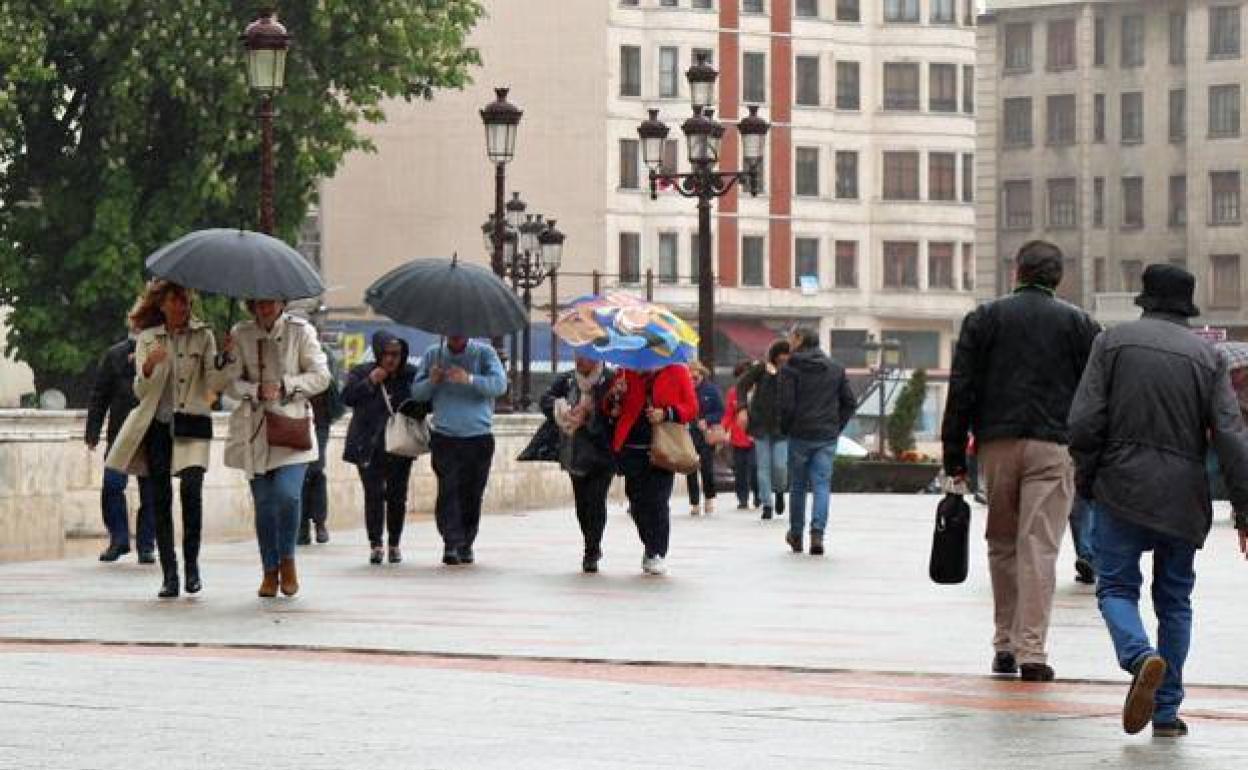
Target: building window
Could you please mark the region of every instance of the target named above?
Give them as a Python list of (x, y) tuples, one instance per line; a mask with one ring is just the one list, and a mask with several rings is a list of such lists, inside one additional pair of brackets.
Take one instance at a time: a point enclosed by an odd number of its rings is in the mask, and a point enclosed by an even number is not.
[(1218, 85), (1209, 87), (1209, 138), (1219, 138), (1238, 137), (1240, 133), (1240, 85)]
[(1064, 178), (1062, 179), (1051, 179), (1047, 181), (1048, 203), (1048, 219), (1049, 227), (1056, 229), (1065, 229), (1077, 227), (1076, 182), (1075, 178)]
[(840, 199), (855, 199), (859, 198), (858, 177), (858, 151), (836, 151), (836, 179), (835, 183), (836, 197)]
[(820, 102), (820, 59), (816, 56), (798, 56), (795, 60), (795, 104), (802, 106), (818, 106)]
[(626, 46), (620, 46), (620, 97), (639, 97), (641, 93), (641, 79), (640, 48), (636, 46)]
[(1212, 203), (1211, 224), (1216, 225), (1237, 225), (1241, 222), (1240, 201), (1240, 195), (1241, 189), (1239, 172), (1234, 171), (1228, 172), (1214, 172), (1210, 173), (1211, 183), (1211, 199)]
[(676, 140), (669, 139), (664, 142), (660, 168), (660, 173), (671, 174), (675, 174), (679, 172), (678, 165), (680, 142)]
[(975, 178), (974, 159), (974, 154), (962, 154), (962, 201), (966, 203), (970, 203), (974, 201), (974, 182)]
[(639, 141), (632, 139), (620, 139), (619, 144), (620, 159), (619, 172), (619, 188), (628, 190), (639, 189), (640, 185), (639, 178)]
[(1104, 177), (1095, 177), (1093, 181), (1093, 226), (1097, 228), (1104, 228), (1105, 214), (1105, 182)]
[(907, 242), (885, 241), (883, 245), (883, 258), (884, 264), (883, 289), (919, 289), (918, 264), (918, 256), (919, 244), (915, 242)]
[(965, 114), (974, 114), (975, 108), (975, 68), (971, 65), (964, 65), (962, 69), (963, 75), (962, 109)]
[(620, 0), (620, 5), (623, 7), (638, 7), (639, 3), (639, 0)]
[(884, 13), (885, 21), (890, 22), (916, 23), (920, 20), (919, 11), (919, 0), (884, 0)]
[(1093, 136), (1093, 142), (1097, 143), (1101, 143), (1105, 141), (1106, 130), (1105, 107), (1105, 95), (1101, 93), (1094, 94), (1094, 113)]
[(1121, 140), (1125, 145), (1143, 142), (1143, 96), (1141, 92), (1130, 92), (1121, 94)]
[(322, 224), (319, 206), (312, 204), (308, 209), (299, 229), (296, 244), (296, 248), (303, 257), (318, 271), (322, 269)]
[(1032, 145), (1032, 100), (1028, 97), (1017, 97), (1004, 99), (1005, 115), (1005, 146), (1010, 147), (1023, 147)]
[(856, 111), (860, 109), (860, 64), (855, 61), (838, 61), (836, 65), (837, 81), (837, 88), (836, 105), (837, 109)]
[(758, 52), (745, 52), (743, 56), (743, 75), (742, 98), (744, 102), (758, 104), (766, 103), (766, 54)]
[[(691, 282), (696, 285), (700, 280), (701, 271), (700, 266), (700, 242), (698, 234), (695, 232), (690, 235), (690, 268), (689, 273)], [(711, 259), (714, 264), (713, 237), (709, 241), (709, 245), (712, 250)]]
[(803, 278), (812, 277), (818, 282), (819, 276), (819, 240), (815, 238), (800, 238), (795, 238), (795, 286), (800, 287)]
[(765, 261), (765, 238), (758, 236), (744, 236), (742, 240), (742, 285), (748, 287), (764, 287)]
[(1024, 230), (1032, 228), (1032, 186), (1030, 180), (1006, 181), (1004, 186), (1005, 208), (1005, 224), (1007, 229), (1015, 229)]
[(889, 110), (918, 110), (920, 106), (920, 65), (916, 63), (902, 63), (890, 62), (884, 64), (884, 109)]
[(678, 280), (678, 242), (676, 233), (659, 233), (659, 282), (666, 284), (675, 284)]
[(1021, 72), (1030, 71), (1032, 64), (1032, 25), (1028, 23), (1010, 23), (1005, 26), (1005, 68), (1007, 72)]
[(929, 110), (936, 112), (956, 112), (958, 108), (957, 91), (957, 84), (958, 70), (957, 65), (951, 64), (931, 63), (929, 71)]
[(1106, 259), (1102, 257), (1098, 257), (1093, 260), (1093, 293), (1104, 293), (1106, 290)]
[(860, 5), (859, 0), (837, 0), (837, 21), (856, 22), (860, 21)]
[(1075, 96), (1072, 94), (1048, 96), (1046, 105), (1047, 119), (1046, 132), (1047, 144), (1056, 146), (1071, 145), (1075, 143)]
[(1211, 292), (1211, 306), (1216, 309), (1239, 310), (1241, 305), (1241, 280), (1240, 259), (1239, 255), (1212, 255), (1210, 259), (1212, 271)]
[[(764, 194), (767, 189), (768, 175), (766, 154), (758, 160), (753, 171), (757, 181), (757, 189), (759, 194)], [(741, 166), (744, 167), (744, 159), (742, 159)]]
[(930, 17), (931, 24), (957, 24), (956, 0), (931, 0)]
[(818, 0), (795, 0), (794, 7), (794, 14), (796, 17), (809, 18), (818, 18), (819, 14), (819, 7)]
[(1128, 259), (1122, 261), (1120, 266), (1122, 275), (1123, 291), (1127, 292), (1136, 293), (1142, 291), (1142, 285), (1143, 263), (1141, 260)]
[(709, 10), (713, 9), (713, 0), (693, 0), (692, 4), (692, 8), (698, 10)]
[(1097, 67), (1104, 67), (1106, 60), (1106, 23), (1104, 17), (1096, 16), (1094, 22), (1094, 39), (1093, 64)]
[(1145, 60), (1145, 34), (1144, 17), (1140, 15), (1128, 15), (1122, 17), (1121, 24), (1122, 35), (1120, 65), (1125, 68), (1143, 67)]
[(679, 50), (674, 47), (659, 47), (659, 61), (660, 65), (659, 76), (659, 97), (664, 98), (674, 98), (679, 96)]
[(883, 200), (919, 200), (919, 152), (885, 152), (883, 156), (884, 177), (883, 182)]
[(1186, 63), (1186, 11), (1169, 13), (1169, 63), (1173, 66), (1180, 66)]
[(928, 184), (929, 200), (938, 201), (957, 201), (956, 180), (956, 165), (957, 155), (953, 153), (943, 153), (931, 152), (929, 156), (929, 180)]
[(835, 279), (837, 288), (858, 288), (857, 263), (857, 241), (841, 241), (837, 240), (835, 244)]
[(1183, 142), (1186, 137), (1186, 89), (1174, 89), (1169, 92), (1169, 137), (1171, 142)]
[(956, 288), (954, 282), (954, 262), (955, 244), (947, 242), (928, 242), (928, 288), (933, 289), (952, 290)]
[(765, 0), (742, 0), (741, 11), (745, 13), (761, 14), (765, 13)]
[(620, 284), (636, 284), (640, 282), (640, 235), (635, 232), (620, 232), (619, 237), (618, 270)]
[(1123, 209), (1122, 224), (1124, 228), (1139, 228), (1144, 226), (1143, 183), (1142, 177), (1123, 177), (1122, 182), (1122, 205)]
[(1075, 20), (1071, 19), (1049, 21), (1047, 28), (1047, 69), (1053, 71), (1072, 69), (1076, 66), (1075, 27)]
[(975, 287), (975, 276), (976, 272), (975, 267), (974, 244), (970, 243), (962, 243), (962, 289), (965, 291), (974, 291)]
[(679, 3), (679, 0), (661, 0), (660, 5), (662, 7), (678, 7)]
[(1169, 179), (1169, 188), (1168, 223), (1170, 227), (1184, 227), (1187, 222), (1187, 210), (1186, 175), (1172, 175)]
[(1241, 30), (1240, 9), (1238, 5), (1223, 5), (1210, 7), (1209, 34), (1209, 58), (1238, 58), (1241, 53)]
[(809, 147), (796, 147), (795, 152), (795, 195), (816, 197), (820, 194), (819, 187), (819, 149)]

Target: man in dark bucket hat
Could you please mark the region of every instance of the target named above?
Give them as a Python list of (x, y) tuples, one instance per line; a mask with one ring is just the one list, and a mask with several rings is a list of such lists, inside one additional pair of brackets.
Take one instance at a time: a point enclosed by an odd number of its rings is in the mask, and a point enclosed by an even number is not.
[[(1189, 329), (1189, 319), (1200, 314), (1193, 301), (1195, 278), (1185, 270), (1169, 265), (1152, 265), (1143, 274), (1144, 291), (1135, 302), (1145, 310), (1141, 320), (1112, 328), (1097, 338), (1070, 415), (1071, 452), (1076, 462), (1076, 489), (1095, 506), (1094, 542), (1098, 602), (1122, 668), (1134, 676), (1123, 710), (1123, 727), (1131, 735), (1152, 723), (1155, 737), (1182, 737), (1188, 731), (1178, 712), (1183, 698), (1182, 673), (1191, 638), (1195, 551), (1203, 546), (1211, 527), (1212, 509), (1204, 461), (1210, 438), (1227, 475), (1241, 550), (1248, 556), (1248, 433), (1232, 390), (1226, 359)], [(1159, 625), (1157, 648), (1151, 644), (1138, 608), (1142, 579), (1139, 560), (1145, 551), (1153, 551), (1152, 595)]]

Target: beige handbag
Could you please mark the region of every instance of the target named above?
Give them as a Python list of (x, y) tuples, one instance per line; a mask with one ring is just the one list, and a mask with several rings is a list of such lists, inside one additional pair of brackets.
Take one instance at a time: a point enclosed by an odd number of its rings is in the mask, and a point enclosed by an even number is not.
[(650, 463), (656, 467), (682, 475), (688, 475), (697, 471), (700, 466), (700, 460), (687, 425), (666, 422), (653, 426), (653, 434), (650, 452)]

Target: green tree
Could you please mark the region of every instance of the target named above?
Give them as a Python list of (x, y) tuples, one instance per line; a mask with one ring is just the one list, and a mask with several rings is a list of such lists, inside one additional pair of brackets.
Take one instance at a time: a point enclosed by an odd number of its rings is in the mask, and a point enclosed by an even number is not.
[[(78, 403), (96, 358), (124, 332), (124, 314), (141, 284), (143, 258), (164, 243), (196, 228), (215, 226), (256, 226), (259, 179), (259, 127), (254, 115), (256, 100), (247, 87), (239, 35), (261, 3), (238, 0), (0, 0), (0, 303), (13, 306), (6, 349), (33, 368), (38, 388), (59, 387)], [(355, 130), (362, 123), (384, 121), (386, 100), (429, 99), (437, 89), (463, 87), (479, 57), (465, 39), (483, 11), (476, 0), (290, 0), (272, 5), (293, 37), (276, 125), (277, 235), (293, 241), (319, 178), (331, 175), (349, 151), (374, 149)]]
[(887, 436), (889, 445), (894, 457), (899, 457), (915, 448), (914, 431), (920, 417), (927, 390), (927, 372), (923, 369), (917, 369), (912, 375), (895, 402), (893, 412), (887, 419)]

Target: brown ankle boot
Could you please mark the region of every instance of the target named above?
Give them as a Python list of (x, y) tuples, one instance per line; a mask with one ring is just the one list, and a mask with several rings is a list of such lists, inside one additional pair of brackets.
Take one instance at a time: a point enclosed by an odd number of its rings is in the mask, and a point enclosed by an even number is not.
[(282, 558), (279, 567), (280, 583), (280, 587), (283, 594), (287, 596), (293, 596), (298, 592), (299, 586), (296, 569), (295, 558)]
[(258, 591), (259, 596), (265, 598), (271, 598), (277, 596), (279, 574), (278, 571), (265, 571), (261, 585)]

